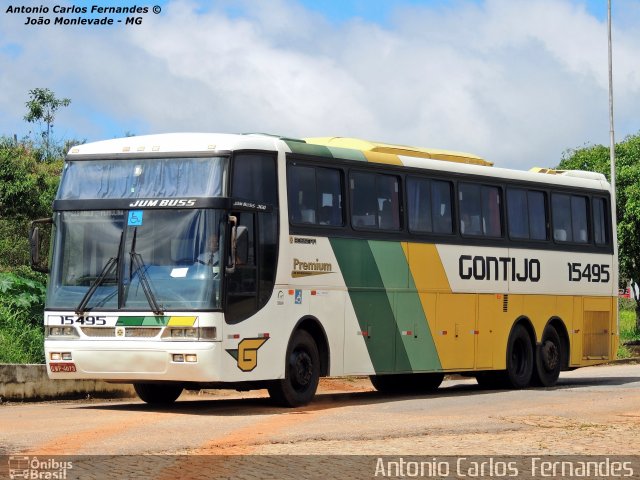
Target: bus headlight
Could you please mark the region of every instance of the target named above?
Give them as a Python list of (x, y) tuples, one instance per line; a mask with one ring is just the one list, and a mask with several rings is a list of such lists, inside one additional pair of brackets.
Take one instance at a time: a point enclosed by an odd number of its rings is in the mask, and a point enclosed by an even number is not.
[(190, 327), (167, 327), (162, 334), (162, 338), (165, 340), (179, 341), (216, 340), (217, 336), (217, 331), (216, 327), (200, 327), (196, 328)]
[(66, 361), (70, 361), (74, 358), (72, 358), (72, 353), (70, 352), (50, 352), (50, 353), (49, 357), (51, 361), (59, 361), (61, 360)]
[(200, 333), (199, 338), (202, 340), (216, 340), (217, 336), (217, 331), (216, 327), (200, 327), (199, 330)]
[(78, 334), (75, 327), (69, 326), (52, 326), (47, 328), (47, 338), (78, 338)]

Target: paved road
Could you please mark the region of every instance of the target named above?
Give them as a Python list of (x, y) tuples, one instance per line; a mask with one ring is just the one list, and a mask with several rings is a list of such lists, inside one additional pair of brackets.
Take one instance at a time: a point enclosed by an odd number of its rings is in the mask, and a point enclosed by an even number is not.
[(325, 382), (315, 401), (307, 407), (292, 410), (273, 407), (263, 393), (184, 394), (172, 409), (153, 409), (137, 400), (52, 402), (27, 404), (5, 404), (0, 406), (0, 454), (56, 455), (97, 454), (103, 455), (170, 454), (356, 454), (418, 455), (511, 454), (640, 454), (640, 365), (616, 365), (589, 368), (563, 373), (557, 387), (550, 389), (531, 389), (520, 391), (482, 391), (472, 379), (447, 380), (436, 394), (424, 396), (390, 396), (374, 392), (367, 379), (341, 379)]

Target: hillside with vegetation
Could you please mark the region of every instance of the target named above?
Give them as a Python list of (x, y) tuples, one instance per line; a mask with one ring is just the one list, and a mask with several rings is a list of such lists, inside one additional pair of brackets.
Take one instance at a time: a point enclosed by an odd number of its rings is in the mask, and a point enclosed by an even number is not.
[(58, 99), (49, 89), (34, 89), (29, 92), (29, 99), (25, 104), (27, 112), (23, 118), (33, 128), (29, 136), (19, 140), (15, 137), (0, 136), (0, 363), (39, 363), (44, 362), (42, 318), (47, 276), (33, 271), (29, 266), (29, 248), (28, 235), (30, 222), (36, 218), (50, 217), (52, 213), (52, 204), (59, 181), (63, 163), (63, 152), (70, 142), (56, 139), (53, 134), (55, 115), (59, 108), (69, 106), (70, 99)]

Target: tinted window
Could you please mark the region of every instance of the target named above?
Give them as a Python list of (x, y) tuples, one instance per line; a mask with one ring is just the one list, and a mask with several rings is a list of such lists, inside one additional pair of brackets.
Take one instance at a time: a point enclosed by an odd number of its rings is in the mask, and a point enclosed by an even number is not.
[(369, 228), (389, 230), (400, 230), (399, 181), (397, 177), (390, 175), (359, 172), (353, 172), (351, 178), (352, 223), (355, 228)]
[(514, 239), (529, 239), (530, 233), (529, 233), (528, 210), (526, 190), (514, 189), (508, 189), (507, 194), (507, 216), (509, 232), (509, 236)]
[(288, 184), (289, 216), (291, 223), (339, 226), (343, 225), (342, 202), (342, 174), (339, 170), (317, 167), (290, 165), (288, 172)]
[(275, 161), (274, 157), (265, 155), (247, 154), (239, 154), (234, 157), (232, 191), (232, 195), (237, 198), (263, 202), (277, 207), (277, 187)]
[(530, 240), (547, 240), (546, 221), (545, 197), (543, 192), (534, 191), (530, 191), (522, 189), (509, 189), (507, 192), (507, 211), (509, 227), (509, 236), (513, 239)]
[(433, 212), (432, 214), (434, 233), (453, 233), (452, 208), (452, 186), (449, 182), (439, 181), (432, 181), (432, 204)]
[(595, 243), (598, 245), (604, 245), (608, 243), (608, 228), (607, 230), (608, 216), (607, 204), (604, 198), (593, 198), (593, 215), (594, 237)]
[(486, 236), (497, 237), (502, 236), (500, 206), (500, 191), (498, 187), (462, 183), (459, 187), (460, 213), (460, 230), (463, 235)]
[(530, 191), (527, 193), (528, 201), (530, 238), (534, 240), (548, 240), (547, 226), (548, 222), (547, 217), (545, 196), (544, 192)]
[(451, 185), (449, 182), (415, 178), (407, 178), (407, 185), (409, 227), (410, 231), (418, 233), (452, 233), (451, 206)]
[(580, 196), (571, 196), (571, 212), (572, 218), (573, 240), (578, 243), (586, 243), (589, 241), (588, 234), (588, 225), (587, 220), (588, 216), (587, 207), (587, 198)]
[(560, 242), (589, 243), (588, 231), (587, 198), (582, 196), (562, 194), (552, 194), (552, 201), (553, 229), (554, 240)]

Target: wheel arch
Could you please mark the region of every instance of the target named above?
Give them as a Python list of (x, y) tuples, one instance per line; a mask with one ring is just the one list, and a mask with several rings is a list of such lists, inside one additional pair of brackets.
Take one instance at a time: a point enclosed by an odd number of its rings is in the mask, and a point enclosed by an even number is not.
[(513, 333), (516, 326), (521, 325), (525, 328), (529, 336), (532, 343), (532, 347), (535, 350), (537, 339), (535, 328), (533, 324), (529, 318), (525, 316), (519, 316), (513, 323), (510, 330), (508, 338), (510, 338)]
[(292, 331), (290, 339), (292, 338), (297, 330), (304, 330), (312, 336), (317, 346), (320, 359), (320, 376), (325, 377), (329, 375), (330, 369), (330, 355), (328, 339), (324, 328), (318, 319), (313, 316), (306, 316), (299, 319)]
[(551, 327), (555, 329), (559, 336), (562, 343), (563, 352), (564, 358), (562, 358), (562, 370), (566, 370), (569, 368), (570, 350), (570, 342), (569, 338), (568, 331), (564, 322), (560, 317), (555, 316), (550, 318), (544, 328), (545, 329)]

